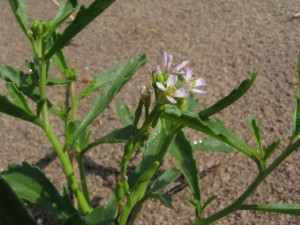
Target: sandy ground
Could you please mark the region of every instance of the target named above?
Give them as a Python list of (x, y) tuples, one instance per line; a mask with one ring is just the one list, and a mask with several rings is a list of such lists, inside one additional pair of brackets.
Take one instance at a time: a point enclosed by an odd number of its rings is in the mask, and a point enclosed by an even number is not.
[[(123, 89), (117, 97), (127, 102), (133, 111), (136, 106), (138, 93), (140, 85), (150, 85), (151, 79), (150, 74), (154, 67), (162, 64), (162, 52), (166, 50), (173, 54), (175, 62), (189, 59), (194, 70), (207, 81), (207, 95), (201, 97), (201, 109), (209, 105), (227, 94), (257, 68), (260, 72), (255, 84), (245, 97), (218, 115), (231, 129), (253, 144), (246, 125), (246, 117), (249, 112), (256, 117), (261, 126), (265, 146), (279, 136), (282, 142), (275, 155), (279, 154), (287, 144), (291, 134), (291, 119), (297, 82), (297, 55), (300, 48), (300, 18), (292, 19), (293, 15), (300, 11), (300, 0), (270, 0), (266, 1), (254, 0), (210, 0), (163, 0), (119, 0), (75, 38), (74, 46), (64, 49), (70, 64), (77, 70), (80, 77), (91, 76), (95, 73), (139, 54), (147, 53), (149, 58), (148, 62)], [(66, 184), (57, 160), (53, 157), (51, 145), (47, 141), (43, 133), (31, 124), (0, 114), (0, 170), (5, 169), (9, 163), (20, 163), (25, 160), (40, 165), (59, 189)], [(201, 171), (219, 163), (221, 165), (215, 173), (211, 173), (201, 181), (204, 200), (213, 195), (218, 195), (217, 200), (207, 208), (206, 215), (224, 207), (239, 195), (255, 177), (255, 165), (240, 154), (210, 154), (200, 152), (196, 154)], [(300, 166), (299, 162), (300, 152), (297, 151), (267, 179), (247, 202), (252, 203), (300, 203)], [(90, 151), (87, 155), (90, 159), (88, 170), (89, 187), (96, 203), (105, 204), (111, 193), (112, 187), (115, 183), (115, 171), (118, 171), (122, 152), (122, 146), (103, 145)], [(0, 42), (0, 64), (13, 66), (19, 69), (25, 69), (23, 60), (30, 59), (30, 47), (17, 24), (6, 0), (0, 0), (0, 25), (1, 29)], [(169, 210), (154, 200), (146, 203), (136, 223), (148, 225), (191, 224), (194, 218), (193, 210), (183, 198), (191, 193), (186, 190), (174, 196), (174, 210)], [(300, 224), (300, 219), (293, 216), (240, 211), (214, 224)], [(91, 127), (94, 139), (121, 126), (116, 113), (114, 101)], [(54, 17), (56, 6), (50, 1), (40, 1), (28, 0), (29, 21)], [(64, 88), (58, 88), (51, 91), (51, 98), (56, 103), (64, 101)], [(83, 118), (94, 98), (91, 97), (86, 99), (79, 109), (79, 117)], [(63, 125), (53, 119), (57, 133), (63, 140)], [(188, 131), (193, 141), (199, 139), (201, 135)], [(169, 158), (164, 166), (169, 167), (176, 165)], [(41, 224), (51, 224), (50, 220), (40, 219)], [(77, 87), (79, 91), (85, 84), (78, 82)], [(0, 87), (5, 93), (5, 86), (2, 81)]]

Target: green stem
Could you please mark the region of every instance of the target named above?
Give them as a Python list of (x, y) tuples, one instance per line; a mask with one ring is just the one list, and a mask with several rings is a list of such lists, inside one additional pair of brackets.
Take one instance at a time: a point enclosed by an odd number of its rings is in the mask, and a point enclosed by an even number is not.
[(68, 155), (69, 154), (64, 154), (68, 152), (66, 151), (62, 148), (58, 140), (51, 127), (46, 125), (45, 130), (45, 131), (57, 154), (62, 166), (68, 182), (78, 202), (78, 204), (83, 214), (87, 214), (92, 211), (92, 209), (89, 204), (85, 196), (81, 191), (74, 173), (71, 162)]
[(241, 196), (237, 199), (230, 205), (209, 217), (198, 223), (198, 225), (203, 225), (210, 224), (240, 209), (240, 207), (245, 200), (251, 195), (267, 176), (283, 162), (289, 155), (299, 147), (300, 143), (300, 139), (293, 139), (293, 140), (290, 145), (286, 148), (278, 158), (274, 160), (274, 162), (262, 173), (260, 173), (252, 183)]
[(48, 112), (47, 101), (47, 68), (49, 61), (40, 58), (40, 81), (39, 85), (41, 98), (42, 101), (46, 101), (42, 108), (42, 114), (45, 126), (44, 125), (44, 130), (51, 143), (55, 150), (58, 156), (69, 184), (71, 187), (77, 200), (78, 200), (79, 206), (83, 213), (86, 214), (92, 210), (80, 189), (71, 164), (68, 154), (66, 154), (64, 150), (61, 146), (58, 139), (53, 130), (50, 124), (50, 120)]
[[(161, 148), (160, 154), (155, 158), (159, 161), (157, 161), (147, 170), (142, 173), (136, 184), (133, 185), (132, 189), (132, 193), (128, 193), (131, 201), (128, 201), (122, 212), (119, 225), (125, 225), (128, 221), (130, 215), (135, 206), (141, 202), (144, 198), (148, 185), (152, 177), (159, 166), (161, 162), (160, 162), (164, 157), (167, 153), (177, 134), (178, 130), (179, 129), (175, 128), (171, 132), (166, 138), (162, 147)], [(133, 215), (133, 221), (136, 215)], [(142, 181), (139, 179), (143, 179)], [(143, 199), (141, 200), (139, 201), (139, 199)], [(146, 179), (145, 181), (143, 180)], [(131, 224), (133, 223), (132, 221)]]
[(75, 97), (74, 82), (72, 82), (72, 83), (68, 85), (69, 97), (70, 95), (71, 103), (71, 119), (72, 121), (76, 121), (77, 117), (77, 105), (78, 103), (76, 98)]
[[(91, 203), (90, 199), (89, 194), (87, 183), (85, 170), (84, 163), (84, 157), (82, 153), (81, 155), (81, 150), (78, 142), (75, 142), (74, 146), (75, 146), (76, 155), (76, 159), (78, 163), (78, 165), (80, 176), (80, 181), (82, 190), (85, 197), (85, 198), (91, 208)], [(76, 98), (75, 97), (75, 91), (74, 82), (72, 82), (72, 83), (68, 85), (68, 89), (71, 102), (71, 120), (75, 122), (77, 121), (77, 107), (78, 103)]]
[(88, 188), (85, 174), (84, 160), (83, 156), (79, 155), (78, 154), (77, 159), (80, 175), (80, 179), (83, 193), (85, 197), (88, 202), (90, 207), (91, 207), (91, 202), (90, 200)]
[(47, 81), (47, 70), (48, 62), (46, 61), (41, 60), (40, 69), (40, 80), (39, 87), (40, 91), (41, 101), (45, 101), (44, 102), (42, 109), (42, 114), (45, 125), (45, 126), (49, 126), (50, 122), (48, 113), (47, 98), (47, 91), (46, 87)]

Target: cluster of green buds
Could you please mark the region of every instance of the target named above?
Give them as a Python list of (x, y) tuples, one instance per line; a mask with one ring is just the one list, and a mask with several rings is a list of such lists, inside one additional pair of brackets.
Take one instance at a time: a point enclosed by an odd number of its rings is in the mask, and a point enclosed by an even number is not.
[(189, 97), (190, 93), (204, 94), (207, 92), (198, 88), (206, 85), (205, 79), (201, 78), (197, 78), (194, 76), (194, 72), (192, 68), (187, 68), (185, 72), (183, 69), (188, 63), (188, 61), (184, 61), (182, 62), (172, 69), (171, 68), (173, 57), (170, 53), (164, 52), (163, 72), (158, 65), (155, 70), (152, 74), (152, 79), (153, 85), (156, 91), (155, 90), (157, 100), (162, 104), (170, 103), (175, 104), (182, 105), (182, 102), (186, 101), (186, 98)]
[(43, 55), (43, 52), (41, 51), (45, 51), (45, 48), (49, 37), (52, 33), (54, 25), (53, 21), (49, 20), (51, 21), (33, 21), (30, 27), (30, 31), (29, 33), (30, 35), (33, 39), (34, 40), (33, 47), (36, 54), (39, 58)]

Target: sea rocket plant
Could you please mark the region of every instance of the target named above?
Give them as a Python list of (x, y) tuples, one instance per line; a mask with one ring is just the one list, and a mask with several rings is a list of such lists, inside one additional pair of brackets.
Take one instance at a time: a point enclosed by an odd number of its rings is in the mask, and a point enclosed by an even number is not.
[[(21, 165), (12, 165), (5, 171), (0, 171), (0, 224), (27, 225), (38, 225), (22, 203), (40, 206), (54, 216), (56, 225), (109, 225), (133, 225), (144, 202), (150, 198), (158, 200), (167, 207), (173, 208), (171, 196), (186, 187), (190, 189), (192, 197), (187, 199), (194, 207), (196, 216), (193, 225), (205, 225), (212, 224), (224, 217), (239, 210), (253, 210), (300, 215), (300, 204), (244, 204), (268, 175), (290, 155), (300, 147), (300, 84), (298, 85), (293, 123), (292, 137), (290, 143), (276, 159), (268, 161), (281, 141), (276, 140), (265, 148), (258, 123), (252, 116), (248, 115), (248, 125), (256, 143), (256, 147), (250, 146), (241, 138), (230, 131), (222, 120), (211, 118), (243, 96), (252, 85), (258, 74), (257, 70), (229, 94), (212, 105), (197, 112), (198, 101), (192, 99), (194, 93), (206, 94), (202, 89), (206, 84), (204, 79), (195, 77), (193, 68), (185, 68), (189, 61), (184, 61), (172, 68), (173, 55), (164, 51), (163, 72), (158, 65), (152, 75), (156, 101), (152, 104), (150, 91), (146, 86), (142, 87), (139, 102), (133, 115), (128, 106), (121, 100), (117, 101), (117, 112), (124, 127), (90, 141), (90, 125), (109, 105), (126, 83), (147, 60), (147, 55), (137, 56), (101, 72), (97, 72), (92, 80), (84, 83), (89, 83), (83, 91), (77, 93), (74, 83), (80, 75), (70, 66), (64, 55), (64, 50), (78, 33), (116, 0), (93, 0), (89, 6), (79, 4), (77, 0), (61, 0), (55, 18), (50, 21), (36, 21), (28, 25), (25, 0), (8, 0), (20, 26), (31, 44), (33, 56), (26, 63), (31, 73), (26, 74), (9, 66), (0, 66), (0, 80), (6, 83), (7, 90), (6, 94), (0, 94), (0, 112), (33, 123), (43, 131), (48, 138), (60, 162), (69, 187), (64, 187), (63, 196), (40, 169), (26, 162)], [(201, 191), (198, 163), (193, 154), (194, 150), (231, 152), (235, 149), (242, 153), (257, 165), (257, 176), (242, 194), (224, 208), (208, 216), (204, 214), (205, 209), (217, 196), (209, 197), (204, 203)], [(91, 201), (89, 189), (85, 173), (85, 154), (100, 144), (125, 144), (120, 167), (120, 178), (107, 205), (94, 206)], [(66, 85), (66, 105), (53, 103), (48, 89), (55, 85), (59, 86)], [(77, 110), (83, 98), (99, 91), (93, 104), (84, 118), (78, 121)], [(195, 143), (186, 136), (183, 128), (189, 128), (209, 137)], [(64, 140), (59, 139), (60, 132), (55, 130), (52, 121), (53, 115), (62, 120), (65, 129)], [(80, 9), (74, 20), (60, 34), (56, 29), (78, 9)], [(176, 162), (178, 169), (161, 167), (167, 157), (172, 157)], [(180, 185), (166, 191), (166, 186), (177, 180), (180, 176), (184, 177), (186, 185)], [(61, 72), (61, 78), (54, 76), (52, 70), (53, 65)], [(138, 153), (142, 155), (142, 159), (131, 160)], [(299, 54), (298, 78), (300, 82), (300, 56)], [(69, 198), (67, 190), (71, 190), (74, 201)], [(98, 126), (100, 130), (106, 131), (107, 127)], [(134, 170), (128, 171), (129, 163)]]

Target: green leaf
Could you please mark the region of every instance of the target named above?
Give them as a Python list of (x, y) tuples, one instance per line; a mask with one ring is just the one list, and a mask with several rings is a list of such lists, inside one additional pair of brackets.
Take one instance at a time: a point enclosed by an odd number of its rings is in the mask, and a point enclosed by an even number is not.
[(243, 205), (239, 208), (242, 210), (251, 210), (267, 212), (273, 212), (277, 213), (288, 214), (293, 215), (300, 216), (300, 204), (289, 204), (279, 203), (277, 204), (267, 204), (249, 205)]
[(192, 142), (191, 144), (193, 151), (199, 151), (216, 152), (222, 152), (229, 153), (234, 151), (233, 147), (229, 145), (214, 138), (204, 138), (197, 141)]
[(82, 154), (83, 154), (90, 149), (98, 145), (106, 143), (111, 143), (109, 144), (118, 143), (126, 143), (131, 135), (132, 125), (130, 125), (125, 127), (114, 131), (109, 134), (106, 135), (89, 144), (83, 149)]
[(14, 83), (9, 82), (7, 83), (6, 84), (7, 88), (9, 92), (9, 94), (12, 98), (15, 104), (21, 108), (29, 114), (32, 114), (32, 112), (28, 105), (27, 100), (26, 101), (25, 97), (22, 92), (18, 89)]
[(116, 103), (116, 107), (118, 116), (120, 119), (123, 125), (125, 126), (133, 124), (134, 119), (134, 115), (133, 114), (130, 110), (128, 106), (127, 106), (125, 102), (119, 99), (117, 99)]
[(29, 35), (27, 26), (27, 22), (26, 5), (26, 0), (8, 0), (12, 9), (13, 12), (19, 25), (27, 37), (30, 41), (31, 42), (33, 42), (33, 38)]
[(0, 177), (0, 224), (3, 225), (24, 225), (22, 224), (31, 225), (37, 225), (37, 224), (30, 214), (28, 212), (20, 200), (6, 181)]
[(255, 71), (251, 76), (242, 82), (238, 88), (233, 90), (230, 94), (220, 100), (213, 105), (205, 109), (198, 113), (199, 117), (202, 119), (206, 119), (215, 114), (219, 112), (227, 107), (233, 103), (246, 93), (248, 90), (252, 85), (256, 78), (258, 74), (258, 71)]
[(96, 98), (90, 110), (83, 120), (80, 124), (78, 128), (73, 134), (67, 142), (67, 146), (72, 145), (77, 138), (80, 134), (88, 125), (92, 123), (97, 116), (104, 110), (114, 97), (121, 89), (125, 84), (133, 75), (139, 67), (140, 67), (145, 63), (147, 59), (146, 55), (142, 55), (134, 58), (124, 63), (119, 64), (108, 70), (103, 72), (103, 76), (108, 77), (110, 81), (105, 87), (103, 93), (99, 94)]
[(78, 33), (92, 21), (99, 15), (115, 1), (116, 0), (94, 0), (90, 5), (89, 7), (82, 5), (79, 11), (74, 20), (64, 31), (57, 39), (53, 46), (45, 57), (46, 59), (50, 59), (52, 55), (69, 43)]
[(279, 144), (280, 144), (280, 140), (278, 139), (276, 140), (272, 143), (273, 144), (268, 145), (266, 149), (265, 150), (264, 160), (267, 160), (272, 154), (276, 149)]
[(14, 104), (8, 100), (5, 96), (1, 95), (0, 96), (0, 112), (4, 113), (11, 116), (21, 119), (26, 121), (31, 122), (41, 127), (43, 127), (43, 122), (35, 115), (31, 113), (29, 113), (22, 108)]
[(152, 192), (155, 192), (159, 190), (164, 188), (165, 187), (169, 184), (175, 181), (180, 175), (181, 174), (179, 170), (175, 169), (172, 168), (167, 170), (161, 175), (156, 179), (153, 182), (149, 190)]
[(84, 217), (80, 216), (79, 214), (75, 214), (70, 217), (63, 225), (109, 225), (113, 223), (116, 217), (118, 212), (116, 208), (112, 205), (106, 207), (102, 206), (95, 208), (91, 213)]
[(191, 112), (195, 112), (197, 108), (199, 105), (199, 99), (197, 98), (192, 94), (187, 98), (187, 108), (186, 110)]
[(16, 71), (13, 67), (7, 66), (0, 66), (0, 78), (8, 82), (13, 82), (18, 87), (20, 87), (21, 83), (21, 78), (23, 75), (24, 74), (20, 71)]
[(145, 145), (145, 148), (141, 165), (141, 169), (140, 172), (142, 173), (151, 167), (156, 161), (161, 162), (165, 157), (167, 153), (174, 138), (175, 137), (168, 136), (165, 129), (163, 129), (161, 121), (158, 121), (158, 122), (155, 128), (153, 128), (152, 132), (147, 141)]
[(183, 131), (179, 131), (179, 132), (171, 148), (170, 154), (172, 155), (178, 164), (179, 167), (181, 172), (184, 176), (187, 182), (194, 197), (194, 200), (198, 203), (196, 209), (199, 214), (200, 211), (200, 202), (201, 198), (200, 187), (200, 182), (198, 174), (199, 172), (197, 163), (193, 155), (192, 148), (190, 143), (184, 134)]
[(169, 208), (173, 208), (172, 201), (171, 195), (170, 197), (169, 195), (159, 192), (157, 193), (148, 193), (148, 196), (151, 198), (157, 199), (158, 200), (164, 205)]
[(2, 173), (1, 176), (13, 189), (19, 198), (29, 203), (38, 205), (50, 211), (61, 222), (65, 220), (72, 215), (77, 212), (73, 206), (67, 194), (61, 196), (53, 185), (40, 169), (34, 167), (29, 164), (25, 162), (21, 165), (11, 165), (8, 170)]
[(294, 137), (297, 136), (299, 136), (300, 132), (300, 53), (298, 56), (298, 84), (296, 96), (296, 103), (294, 111), (292, 118), (293, 126), (293, 133)]
[(258, 164), (260, 165), (260, 161), (256, 157), (256, 156), (250, 147), (239, 137), (230, 132), (230, 131), (220, 119), (212, 120), (203, 120), (196, 114), (188, 112), (184, 112), (180, 115), (178, 114), (174, 114), (173, 110), (169, 111), (168, 108), (162, 115), (162, 117), (177, 123), (183, 126), (189, 127), (195, 130), (199, 131), (212, 137), (227, 144), (240, 151), (254, 160)]
[(248, 126), (250, 130), (256, 141), (258, 148), (260, 151), (260, 153), (263, 153), (263, 149), (261, 136), (260, 133), (260, 129), (255, 119), (249, 114), (248, 117)]
[(50, 86), (59, 85), (68, 84), (72, 82), (72, 80), (65, 79), (61, 79), (56, 77), (50, 77), (50, 75), (47, 79), (47, 85)]
[(77, 0), (61, 0), (59, 6), (57, 13), (53, 21), (54, 25), (54, 29), (56, 28), (62, 23), (74, 12), (76, 8), (78, 3)]
[[(27, 96), (35, 102), (39, 104), (40, 100), (40, 96), (38, 88), (38, 75), (34, 73), (30, 74), (25, 74), (21, 71), (17, 71), (13, 68), (8, 66), (2, 67), (4, 66), (0, 66), (0, 78), (3, 79), (8, 82), (13, 82), (16, 86), (18, 88), (23, 92), (23, 94)], [(50, 101), (47, 101), (48, 107), (50, 112), (51, 112), (63, 120), (66, 120), (66, 116), (58, 111), (53, 105)], [(12, 110), (6, 109), (1, 109), (6, 111), (10, 111), (11, 114), (6, 113), (10, 115), (14, 114), (19, 115), (14, 117), (20, 118), (19, 116), (22, 116), (22, 112), (13, 112)], [(9, 100), (4, 100), (4, 96), (0, 97), (0, 102), (8, 101)], [(29, 121), (33, 120), (38, 117), (36, 117), (32, 119), (32, 115), (30, 116), (29, 117)], [(0, 109), (0, 112), (4, 112), (2, 110)], [(25, 116), (26, 118), (29, 116)], [(28, 122), (28, 119), (24, 119), (27, 120)]]
[(204, 209), (218, 197), (216, 195), (212, 195), (214, 196), (209, 197), (205, 203), (203, 205), (201, 211), (202, 209), (202, 213)]
[(61, 73), (64, 74), (66, 73), (64, 72), (68, 70), (67, 60), (66, 62), (66, 60), (62, 51), (63, 50), (58, 50), (53, 56), (52, 58), (53, 62)]

